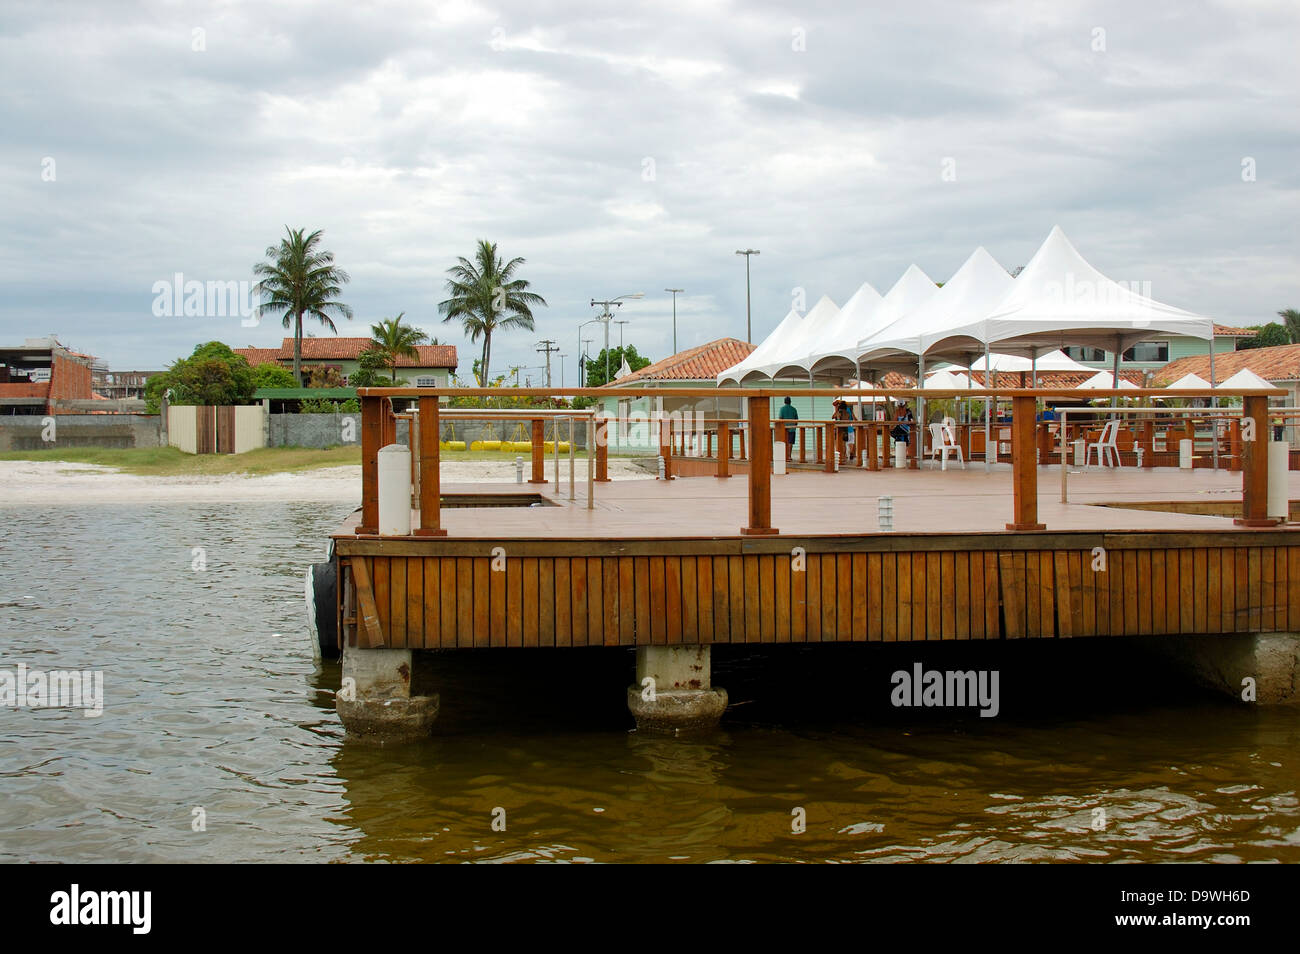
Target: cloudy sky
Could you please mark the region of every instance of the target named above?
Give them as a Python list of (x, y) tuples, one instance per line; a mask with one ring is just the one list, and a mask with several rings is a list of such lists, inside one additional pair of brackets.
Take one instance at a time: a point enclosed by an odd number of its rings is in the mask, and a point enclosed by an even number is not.
[(357, 316), (339, 332), (367, 335), (369, 323), (399, 312), (461, 350), (464, 373), (479, 350), (436, 315), (446, 269), (481, 237), (528, 261), (522, 273), (547, 300), (534, 332), (511, 332), (494, 341), (493, 369), (539, 366), (538, 340), (558, 340), (572, 385), (580, 324), (596, 313), (588, 300), (645, 291), (622, 309), (626, 340), (656, 359), (672, 350), (670, 287), (679, 287), (678, 346), (745, 334), (745, 248), (753, 248), (753, 323), (756, 342), (778, 323), (801, 288), (810, 306), (824, 292), (841, 304), (865, 280), (883, 293), (911, 262), (942, 282), (980, 244), (1008, 268), (1023, 264), (1055, 223), (1111, 278), (1150, 283), (1153, 297), (1236, 325), (1268, 321), (1279, 308), (1298, 307), (1300, 8), (1292, 0), (1227, 2), (765, 2), (356, 2), (9, 2), (0, 7), (0, 344), (48, 333), (121, 369), (158, 369), (204, 340), (271, 346), (284, 334), (275, 320), (245, 328), (238, 317), (157, 317), (152, 310), (156, 281), (250, 281), (252, 266), (289, 226), (324, 230), (326, 243), (353, 278), (345, 293)]

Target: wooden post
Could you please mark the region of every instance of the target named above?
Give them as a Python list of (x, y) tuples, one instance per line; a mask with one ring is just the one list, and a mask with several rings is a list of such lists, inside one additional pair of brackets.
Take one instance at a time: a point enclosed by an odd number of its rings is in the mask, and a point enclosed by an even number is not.
[(660, 453), (664, 462), (664, 476), (666, 480), (672, 478), (673, 440), (672, 422), (670, 418), (661, 418), (658, 426), (659, 432)]
[(1243, 464), (1243, 449), (1242, 445), (1240, 420), (1234, 417), (1229, 424), (1229, 451), (1231, 459), (1230, 466), (1230, 471), (1241, 471)]
[(914, 470), (919, 469), (919, 459), (924, 456), (923, 432), (921, 422), (915, 420), (910, 423), (910, 433), (907, 445), (910, 453), (907, 468)]
[(867, 426), (867, 435), (868, 469), (872, 471), (878, 471), (880, 467), (878, 443), (879, 433), (879, 425), (874, 421)]
[(594, 443), (595, 441), (595, 482), (609, 482), (608, 471), (608, 445), (609, 419), (597, 417), (596, 421)]
[(1047, 422), (1042, 422), (1037, 425), (1037, 443), (1038, 461), (1041, 466), (1046, 466), (1052, 462), (1052, 454), (1050, 426)]
[(544, 475), (545, 462), (544, 439), (544, 419), (533, 419), (531, 423), (531, 476), (528, 483), (537, 484), (544, 484), (548, 482)]
[(834, 473), (834, 468), (835, 456), (837, 443), (835, 437), (835, 424), (828, 422), (823, 427), (824, 433), (823, 446), (825, 447), (824, 470), (827, 473)]
[(866, 445), (867, 436), (870, 432), (869, 428), (864, 424), (855, 427), (856, 437), (857, 464), (860, 469), (866, 469), (867, 452)]
[(1270, 434), (1268, 427), (1268, 398), (1263, 396), (1245, 396), (1241, 421), (1253, 420), (1253, 432), (1248, 422), (1243, 429), (1242, 442), (1243, 472), (1243, 516), (1234, 520), (1236, 524), (1251, 527), (1276, 526), (1280, 520), (1268, 517), (1268, 450)]
[(822, 463), (824, 460), (822, 446), (824, 432), (824, 428), (816, 427), (814, 430), (815, 443), (814, 454), (814, 463)]
[(383, 421), (381, 447), (388, 446), (396, 443), (396, 419), (391, 399), (381, 399), (383, 410)]
[(1036, 397), (1016, 395), (1012, 400), (1012, 410), (1013, 522), (1006, 524), (1006, 529), (1014, 531), (1043, 530), (1045, 525), (1038, 523), (1036, 449), (1034, 440), (1036, 405)]
[(787, 461), (790, 461), (792, 456), (789, 452), (789, 445), (787, 441), (787, 435), (788, 429), (784, 421), (779, 419), (775, 424), (776, 438), (782, 444), (783, 452)]
[(1154, 468), (1155, 448), (1155, 424), (1153, 418), (1148, 418), (1143, 424), (1143, 436), (1142, 441), (1144, 449), (1144, 459), (1143, 463), (1144, 469)]
[(738, 459), (743, 460), (747, 458), (746, 449), (746, 437), (747, 431), (745, 427), (738, 428)]
[[(749, 468), (749, 525), (741, 528), (740, 533), (748, 535), (772, 535), (780, 532), (771, 525), (771, 486), (772, 452), (770, 414), (770, 403), (768, 397), (749, 397), (748, 402), (748, 419), (752, 434)], [(761, 439), (765, 435), (769, 436), (768, 440)]]
[(729, 463), (731, 447), (731, 438), (728, 421), (721, 419), (718, 423), (718, 462), (716, 478), (730, 478)]
[(383, 427), (382, 417), (383, 411), (382, 398), (371, 396), (361, 397), (362, 492), (362, 518), (354, 533), (371, 535), (378, 534), (378, 477), (377, 458)]
[(808, 438), (808, 428), (804, 426), (798, 426), (797, 431), (800, 451), (800, 463), (806, 463), (806, 457)]
[(418, 536), (443, 536), (448, 532), (440, 527), (440, 474), (439, 469), (440, 453), (439, 434), (440, 430), (438, 397), (422, 397), (418, 399), (419, 417), (420, 499), (420, 526), (413, 532)]

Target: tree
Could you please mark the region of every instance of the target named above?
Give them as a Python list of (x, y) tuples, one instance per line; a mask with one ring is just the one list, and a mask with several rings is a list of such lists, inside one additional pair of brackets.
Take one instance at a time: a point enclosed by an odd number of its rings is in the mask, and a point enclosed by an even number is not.
[(264, 298), (257, 310), (259, 315), (282, 313), (282, 327), (294, 329), (293, 376), (301, 387), (301, 349), (304, 316), (315, 318), (337, 335), (331, 314), (352, 318), (351, 308), (338, 300), (342, 285), (350, 281), (350, 275), (334, 264), (334, 254), (319, 247), (323, 232), (318, 230), (304, 237), (304, 230), (291, 230), (286, 226), (287, 237), (277, 246), (269, 246), (264, 254), (269, 261), (254, 265), (254, 273), (260, 279), (254, 289)]
[(449, 297), (438, 305), (444, 322), (459, 321), (465, 334), (475, 343), (482, 337), (481, 381), (490, 381), (491, 339), (496, 330), (512, 329), (534, 330), (533, 306), (547, 307), (544, 298), (528, 290), (531, 284), (526, 280), (515, 277), (519, 267), (525, 264), (525, 259), (517, 257), (505, 263), (499, 256), (496, 244), (479, 239), (473, 262), (461, 256), (457, 264), (448, 270), (446, 289)]
[(372, 336), (366, 350), (376, 356), (389, 371), (391, 379), (396, 381), (398, 360), (403, 357), (417, 360), (419, 356), (418, 347), (429, 339), (426, 333), (410, 325), (405, 325), (401, 323), (404, 316), (403, 312), (391, 319), (384, 319), (371, 326)]
[[(650, 359), (639, 355), (632, 344), (623, 348), (615, 347), (609, 349), (608, 365), (611, 375), (616, 375), (625, 357), (631, 371), (637, 371), (652, 363)], [(586, 367), (585, 387), (600, 387), (607, 383), (606, 374), (606, 355), (603, 348), (598, 354), (589, 358)]]
[(1250, 330), (1254, 330), (1258, 333), (1253, 338), (1239, 339), (1237, 350), (1245, 350), (1291, 344), (1292, 340), (1284, 326), (1276, 322), (1271, 322), (1264, 325), (1250, 326)]
[(291, 372), (287, 369), (275, 363), (266, 363), (253, 368), (254, 383), (256, 388), (293, 388), (298, 385)]
[(1278, 316), (1282, 318), (1290, 343), (1300, 343), (1300, 310), (1294, 309), (1285, 309), (1277, 312)]
[(244, 357), (235, 353), (225, 344), (214, 341), (197, 346), (189, 358), (178, 359), (163, 373), (150, 377), (146, 386), (147, 407), (152, 411), (158, 410), (163, 394), (170, 390), (170, 403), (176, 405), (230, 405), (247, 404), (251, 399), (256, 386), (253, 370)]

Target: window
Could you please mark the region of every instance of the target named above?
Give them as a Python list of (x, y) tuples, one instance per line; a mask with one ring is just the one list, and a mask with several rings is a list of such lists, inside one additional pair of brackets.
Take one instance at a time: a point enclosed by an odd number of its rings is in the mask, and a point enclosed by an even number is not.
[(416, 380), (416, 387), (438, 387), (439, 385), (438, 379), (434, 376), (418, 376)]
[(1133, 362), (1154, 362), (1167, 363), (1169, 359), (1169, 345), (1167, 341), (1152, 341), (1148, 342), (1141, 342), (1123, 353), (1122, 360)]
[(1098, 363), (1105, 362), (1106, 358), (1106, 353), (1103, 349), (1075, 346), (1071, 346), (1062, 349), (1065, 354), (1071, 359), (1082, 362), (1091, 362)]

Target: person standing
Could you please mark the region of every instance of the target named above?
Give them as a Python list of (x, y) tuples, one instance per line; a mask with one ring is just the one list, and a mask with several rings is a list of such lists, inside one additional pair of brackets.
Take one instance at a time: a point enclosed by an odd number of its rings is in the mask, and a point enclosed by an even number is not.
[[(799, 416), (792, 404), (791, 398), (786, 396), (778, 414), (779, 420), (787, 422), (797, 421)], [(787, 423), (785, 427), (786, 461), (792, 461), (792, 451), (795, 438), (795, 428), (793, 424)]]

